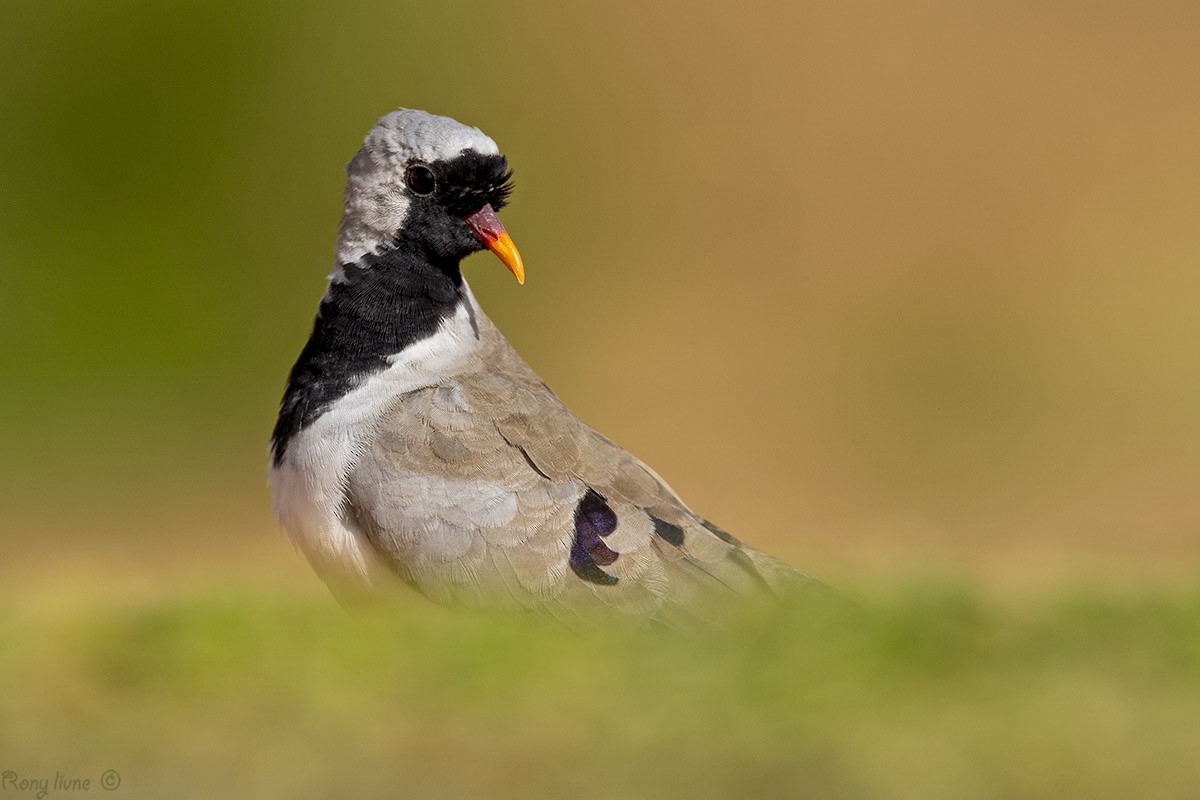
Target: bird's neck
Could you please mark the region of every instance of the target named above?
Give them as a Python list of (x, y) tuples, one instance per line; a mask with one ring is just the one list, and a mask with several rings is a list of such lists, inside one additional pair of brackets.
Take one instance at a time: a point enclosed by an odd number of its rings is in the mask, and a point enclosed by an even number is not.
[[(458, 349), (464, 345), (462, 332), (454, 331), (441, 342), (434, 337), (459, 317), (477, 340), (474, 301), (462, 277), (457, 259), (435, 264), (428, 255), (400, 241), (394, 249), (362, 257), (356, 264), (342, 265), (334, 274), (319, 309), (310, 337), (291, 372), (271, 442), (276, 463), (281, 460), (290, 439), (375, 374), (404, 367), (404, 355), (415, 347), (432, 350), (426, 356), (449, 356), (437, 350)], [(398, 390), (406, 384), (397, 381)]]

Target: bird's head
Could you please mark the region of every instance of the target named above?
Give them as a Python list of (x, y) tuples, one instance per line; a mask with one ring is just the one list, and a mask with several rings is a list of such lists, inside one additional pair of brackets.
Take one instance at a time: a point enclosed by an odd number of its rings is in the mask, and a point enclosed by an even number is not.
[(522, 284), (525, 275), (520, 255), (494, 213), (505, 205), (512, 189), (510, 169), (493, 140), (478, 130), (446, 117), (432, 115), (420, 110), (401, 109), (383, 116), (367, 135), (360, 150), (348, 165), (344, 212), (339, 231), (338, 263), (349, 264), (401, 242), (414, 245), (434, 259), (455, 261), (486, 247), (496, 255)]

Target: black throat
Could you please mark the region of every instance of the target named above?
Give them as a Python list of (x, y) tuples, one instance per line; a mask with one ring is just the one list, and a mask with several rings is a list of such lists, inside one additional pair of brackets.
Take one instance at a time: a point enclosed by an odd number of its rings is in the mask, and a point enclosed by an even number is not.
[(376, 255), (367, 255), (353, 265), (341, 265), (344, 279), (332, 284), (318, 311), (311, 335), (291, 371), (271, 443), (274, 465), (281, 463), (290, 440), (371, 375), (387, 368), (389, 357), (434, 334), (442, 321), (453, 315), (460, 303), (468, 303), (457, 257), (438, 257), (412, 240), (400, 239), (393, 248)]

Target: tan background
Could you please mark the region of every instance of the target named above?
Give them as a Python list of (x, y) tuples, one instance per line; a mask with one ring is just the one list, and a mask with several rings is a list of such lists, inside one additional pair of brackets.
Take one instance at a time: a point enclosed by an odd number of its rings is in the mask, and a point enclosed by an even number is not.
[(180, 573), (206, 580), (235, 570), (309, 582), (308, 570), (273, 529), (265, 480), (266, 443), (286, 372), (304, 340), (331, 261), (345, 164), (376, 117), (404, 104), (478, 124), (502, 145), (517, 173), (517, 194), (504, 219), (526, 258), (529, 280), (522, 289), (489, 257), (472, 258), (466, 271), (481, 301), (526, 357), (581, 416), (653, 465), (704, 515), (835, 583), (939, 573), (1017, 590), (1052, 582), (1187, 579), (1200, 563), (1200, 60), (1198, 15), (1182, 4), (966, 3), (870, 4), (443, 4), (439, 5), (8, 2), (0, 8), (0, 412), (0, 543), (7, 580), (85, 572), (170, 589)]

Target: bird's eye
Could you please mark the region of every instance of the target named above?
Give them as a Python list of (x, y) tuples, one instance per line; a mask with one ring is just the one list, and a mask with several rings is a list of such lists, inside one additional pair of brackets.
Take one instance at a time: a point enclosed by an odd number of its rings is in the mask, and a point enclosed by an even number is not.
[(429, 196), (435, 191), (436, 183), (434, 173), (426, 166), (418, 164), (409, 167), (406, 172), (405, 179), (407, 185), (412, 192), (419, 196)]

